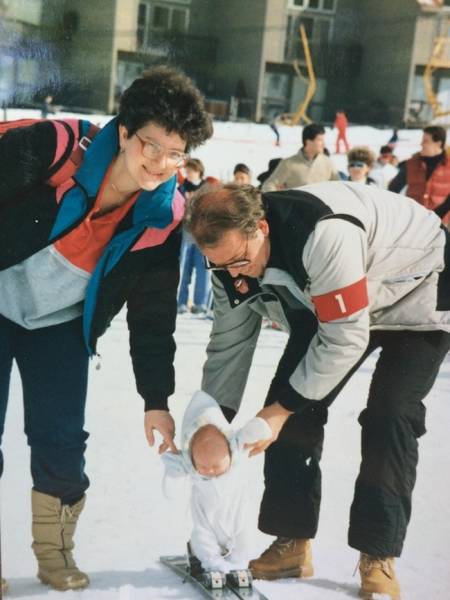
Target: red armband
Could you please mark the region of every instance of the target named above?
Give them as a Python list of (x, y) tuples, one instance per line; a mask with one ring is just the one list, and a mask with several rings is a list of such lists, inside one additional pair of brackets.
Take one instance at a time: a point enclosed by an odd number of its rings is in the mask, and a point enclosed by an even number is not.
[(312, 297), (318, 319), (322, 322), (327, 322), (346, 317), (351, 315), (368, 306), (367, 278), (365, 277), (357, 282), (342, 288), (331, 291), (324, 294)]

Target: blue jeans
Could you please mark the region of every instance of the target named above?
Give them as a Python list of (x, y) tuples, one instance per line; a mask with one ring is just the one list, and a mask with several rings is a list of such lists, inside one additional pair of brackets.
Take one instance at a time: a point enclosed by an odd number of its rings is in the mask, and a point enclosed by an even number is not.
[(195, 244), (187, 239), (183, 236), (181, 267), (181, 278), (178, 297), (178, 305), (187, 305), (189, 294), (189, 284), (190, 286), (193, 271), (195, 270), (195, 279), (194, 296), (193, 301), (194, 305), (206, 305), (208, 300), (209, 288), (209, 274), (206, 269), (203, 255)]
[[(28, 330), (0, 316), (0, 441), (3, 434), (9, 391), (10, 377), (13, 360), (17, 363), (22, 382), (23, 392), (25, 431), (31, 451), (31, 473), (35, 490), (61, 499), (63, 504), (72, 504), (81, 498), (90, 483), (84, 472), (85, 461), (84, 456), (88, 434), (84, 429), (84, 417), (88, 372), (88, 355), (83, 340), (81, 318), (50, 327)], [(0, 451), (0, 476), (3, 471), (3, 457)]]

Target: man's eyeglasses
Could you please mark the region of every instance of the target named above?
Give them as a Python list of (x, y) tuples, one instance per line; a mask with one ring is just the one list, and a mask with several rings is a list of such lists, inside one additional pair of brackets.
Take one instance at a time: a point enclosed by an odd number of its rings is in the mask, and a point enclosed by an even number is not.
[(362, 161), (354, 161), (350, 163), (349, 163), (348, 167), (351, 168), (363, 168), (367, 164)]
[(246, 266), (250, 264), (252, 260), (244, 259), (235, 261), (221, 265), (217, 265), (211, 262), (205, 257), (205, 266), (207, 270), (216, 271), (225, 271), (231, 269), (241, 268)]
[(139, 141), (140, 141), (142, 154), (147, 158), (152, 159), (158, 159), (161, 155), (165, 154), (168, 165), (179, 167), (183, 165), (187, 158), (187, 154), (183, 152), (172, 150), (167, 150), (157, 143), (152, 141), (142, 139), (138, 133), (134, 133)]
[[(215, 265), (217, 264), (210, 262), (205, 256), (205, 266), (207, 270), (216, 271), (225, 271), (225, 270), (241, 268), (249, 265), (252, 261), (248, 259), (244, 258), (229, 262), (225, 264), (219, 265)], [(244, 253), (244, 257), (247, 255), (249, 239), (247, 235), (245, 250)]]

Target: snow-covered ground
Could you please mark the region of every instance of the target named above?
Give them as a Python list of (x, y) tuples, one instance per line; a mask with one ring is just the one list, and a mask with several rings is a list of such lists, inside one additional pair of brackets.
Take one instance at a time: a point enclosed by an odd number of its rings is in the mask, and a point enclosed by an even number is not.
[[(91, 587), (83, 591), (59, 593), (44, 587), (35, 578), (36, 567), (30, 546), (31, 540), (29, 453), (23, 431), (23, 417), (20, 382), (16, 370), (13, 375), (3, 447), (6, 465), (1, 485), (1, 509), (3, 573), (10, 582), (10, 598), (29, 600), (60, 598), (67, 600), (185, 600), (199, 598), (198, 594), (158, 563), (159, 555), (183, 553), (191, 528), (186, 496), (177, 501), (166, 500), (161, 491), (162, 465), (156, 451), (146, 445), (143, 430), (143, 403), (136, 393), (129, 356), (125, 315), (121, 312), (100, 342), (101, 370), (91, 370), (86, 427), (91, 434), (87, 455), (87, 470), (91, 480), (87, 503), (76, 537), (76, 555), (80, 566), (91, 575)], [(359, 459), (359, 428), (357, 417), (363, 406), (376, 356), (371, 356), (353, 377), (331, 409), (323, 460), (323, 498), (320, 529), (314, 544), (315, 577), (304, 581), (256, 582), (256, 586), (271, 600), (343, 600), (357, 596), (358, 577), (353, 575), (359, 557), (346, 543), (348, 516)], [(421, 455), (411, 523), (403, 555), (398, 562), (398, 573), (403, 589), (402, 600), (448, 600), (450, 596), (450, 484), (450, 441), (448, 433), (450, 418), (450, 360), (446, 360), (428, 400), (428, 434), (420, 440)], [(299, 146), (300, 128), (282, 128), (282, 147), (273, 147), (273, 135), (268, 126), (220, 123), (216, 125), (214, 139), (196, 153), (205, 163), (209, 174), (229, 178), (235, 162), (247, 162), (256, 173), (265, 170), (269, 157), (293, 154)], [(184, 314), (178, 320), (176, 370), (177, 390), (171, 401), (172, 413), (179, 424), (190, 396), (198, 387), (211, 322)], [(284, 333), (263, 329), (239, 420), (245, 421), (259, 410), (286, 338)], [(390, 132), (366, 127), (350, 128), (349, 137), (352, 144), (368, 144), (375, 150), (388, 139)], [(255, 556), (269, 544), (271, 538), (256, 531), (258, 500), (262, 491), (262, 458), (254, 458)], [(401, 159), (418, 149), (420, 131), (403, 131), (397, 153)], [(327, 143), (333, 149), (335, 132), (327, 131)], [(338, 167), (345, 163), (343, 156), (333, 157)]]
[[(190, 522), (186, 499), (167, 501), (161, 491), (162, 467), (156, 451), (148, 447), (144, 439), (142, 403), (135, 391), (128, 353), (125, 316), (123, 312), (116, 318), (101, 344), (102, 363), (100, 371), (92, 367), (87, 416), (87, 428), (90, 432), (87, 467), (91, 482), (86, 508), (79, 525), (76, 550), (79, 563), (91, 576), (91, 587), (82, 592), (66, 592), (63, 600), (106, 600), (193, 599), (199, 596), (158, 563), (158, 555), (182, 553), (189, 535)], [(321, 522), (314, 548), (315, 577), (306, 581), (257, 582), (256, 586), (272, 600), (308, 600), (357, 598), (358, 578), (353, 575), (358, 556), (346, 543), (348, 515), (359, 458), (359, 426), (356, 419), (363, 406), (375, 357), (371, 357), (347, 385), (331, 409), (322, 464), (324, 482)], [(450, 534), (450, 487), (448, 483), (450, 444), (448, 436), (450, 417), (450, 361), (446, 361), (434, 389), (428, 399), (428, 434), (420, 441), (421, 457), (412, 520), (403, 556), (398, 563), (398, 571), (404, 591), (403, 600), (447, 600), (450, 596), (449, 544)], [(30, 545), (30, 477), (28, 471), (29, 454), (24, 435), (19, 379), (14, 373), (4, 444), (6, 466), (2, 486), (2, 537), (3, 571), (10, 581), (12, 599), (61, 598), (61, 593), (46, 590), (34, 577), (36, 568)], [(211, 322), (184, 315), (177, 320), (177, 392), (170, 403), (178, 424), (191, 394), (198, 386)], [(263, 329), (240, 416), (241, 420), (249, 418), (260, 408), (275, 364), (285, 342), (285, 334)], [(262, 458), (254, 459), (255, 525), (262, 484)], [(271, 537), (255, 532), (255, 556), (270, 542)]]

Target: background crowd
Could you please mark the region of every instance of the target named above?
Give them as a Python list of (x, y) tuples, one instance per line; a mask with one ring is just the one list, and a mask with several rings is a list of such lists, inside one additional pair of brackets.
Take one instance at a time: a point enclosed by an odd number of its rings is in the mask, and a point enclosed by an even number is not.
[[(344, 111), (340, 110), (336, 114), (334, 125), (336, 131), (335, 154), (340, 154), (344, 148), (347, 160), (347, 171), (338, 170), (325, 143), (325, 126), (313, 122), (302, 129), (302, 144), (297, 153), (284, 159), (273, 157), (266, 168), (257, 175), (243, 162), (234, 164), (232, 182), (241, 185), (255, 185), (264, 192), (279, 191), (331, 180), (344, 180), (368, 185), (406, 195), (435, 212), (447, 227), (450, 220), (450, 167), (449, 154), (446, 148), (446, 130), (440, 126), (428, 126), (423, 129), (420, 151), (400, 163), (395, 153), (399, 139), (398, 130), (394, 129), (376, 156), (367, 144), (350, 147), (347, 135), (348, 121)], [(183, 238), (181, 269), (181, 279), (178, 297), (178, 314), (189, 313), (212, 318), (211, 305), (212, 300), (210, 278), (203, 256), (188, 233), (184, 231)], [(219, 183), (217, 178), (205, 176), (205, 166), (199, 159), (190, 158), (179, 175), (181, 191), (188, 203), (194, 192), (203, 185)], [(279, 134), (275, 146), (281, 145)], [(241, 158), (245, 160), (244, 150)]]

